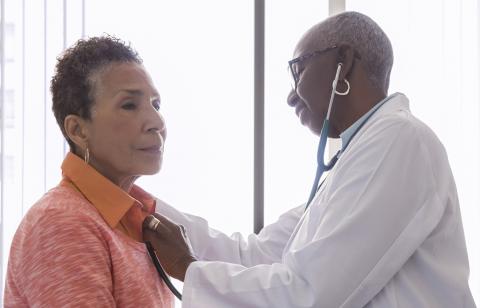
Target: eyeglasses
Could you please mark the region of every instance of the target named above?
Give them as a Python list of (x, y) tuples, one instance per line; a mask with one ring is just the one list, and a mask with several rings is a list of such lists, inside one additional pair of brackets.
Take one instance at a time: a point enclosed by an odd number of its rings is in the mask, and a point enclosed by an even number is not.
[(317, 50), (288, 61), (289, 66), (288, 67), (289, 70), (292, 78), (291, 81), (292, 89), (296, 92), (299, 79), (299, 73), (298, 64), (314, 56), (324, 53), (333, 49), (338, 48), (335, 45), (321, 50)]
[[(295, 92), (296, 91), (298, 85), (300, 73), (298, 67), (298, 66), (301, 62), (306, 60), (312, 57), (321, 54), (336, 48), (339, 46), (334, 45), (332, 46), (324, 49), (311, 52), (312, 53), (305, 54), (301, 56), (289, 61), (288, 64), (289, 64), (288, 69), (292, 78), (291, 81), (292, 88)], [(354, 57), (358, 59), (362, 59), (359, 53), (354, 49)]]

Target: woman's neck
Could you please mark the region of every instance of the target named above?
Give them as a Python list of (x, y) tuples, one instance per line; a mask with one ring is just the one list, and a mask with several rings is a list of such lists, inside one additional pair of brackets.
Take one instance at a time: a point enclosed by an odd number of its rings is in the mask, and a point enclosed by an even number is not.
[(134, 183), (139, 177), (138, 175), (120, 175), (110, 171), (102, 165), (92, 157), (91, 158), (89, 164), (98, 172), (108, 179), (113, 183), (118, 186), (123, 190), (128, 193), (131, 189)]

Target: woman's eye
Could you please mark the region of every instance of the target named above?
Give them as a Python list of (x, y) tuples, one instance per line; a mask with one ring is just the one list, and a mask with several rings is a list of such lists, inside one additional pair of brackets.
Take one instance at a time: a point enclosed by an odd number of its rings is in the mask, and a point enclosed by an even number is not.
[(128, 110), (133, 110), (137, 107), (136, 106), (135, 104), (131, 102), (126, 102), (128, 103), (124, 103), (122, 106), (123, 109)]
[(152, 104), (156, 111), (157, 109), (157, 111), (160, 110), (160, 102), (158, 101), (153, 101)]

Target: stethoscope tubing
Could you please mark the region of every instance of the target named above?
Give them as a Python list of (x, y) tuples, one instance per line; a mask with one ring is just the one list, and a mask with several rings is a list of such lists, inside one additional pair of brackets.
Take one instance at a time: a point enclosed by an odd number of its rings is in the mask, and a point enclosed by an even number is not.
[(145, 242), (149, 254), (153, 262), (160, 277), (165, 283), (172, 293), (181, 301), (182, 299), (182, 295), (174, 286), (163, 268), (160, 263), (153, 248), (153, 247), (150, 242)]
[(327, 139), (328, 139), (329, 125), (329, 121), (334, 98), (337, 84), (342, 66), (342, 63), (338, 63), (337, 70), (332, 85), (332, 91), (330, 97), (328, 109), (327, 114), (322, 126), (320, 139), (317, 151), (317, 166), (315, 178), (308, 200), (306, 204), (306, 208), (307, 208), (317, 192), (318, 184), (324, 172), (332, 169), (338, 159), (338, 153), (332, 158), (328, 164), (325, 164), (325, 159), (324, 157)]

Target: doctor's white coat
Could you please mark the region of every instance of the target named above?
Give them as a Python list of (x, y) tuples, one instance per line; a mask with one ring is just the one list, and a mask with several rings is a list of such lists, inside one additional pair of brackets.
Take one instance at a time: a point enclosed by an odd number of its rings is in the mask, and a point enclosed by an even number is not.
[(192, 263), (187, 271), (184, 284), (182, 307), (209, 308), (242, 307), (447, 307), (475, 307), (468, 285), (469, 268), (456, 188), (444, 148), (432, 131), (410, 114), (407, 97), (396, 93), (369, 119), (352, 140), (330, 173), (307, 210), (302, 206), (293, 209), (281, 216), (277, 222), (266, 227), (257, 235), (250, 235), (247, 240), (236, 234), (229, 236), (210, 228), (204, 219), (182, 213), (158, 199), (156, 211), (185, 226), (195, 254), (201, 261)]

